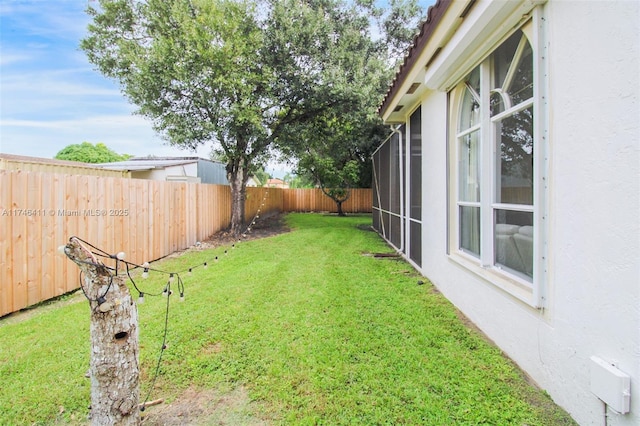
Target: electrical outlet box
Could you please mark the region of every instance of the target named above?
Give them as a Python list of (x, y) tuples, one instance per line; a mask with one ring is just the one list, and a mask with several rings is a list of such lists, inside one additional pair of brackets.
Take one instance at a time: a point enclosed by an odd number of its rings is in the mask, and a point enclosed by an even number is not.
[(595, 356), (591, 356), (590, 379), (591, 391), (611, 408), (617, 412), (623, 414), (628, 413), (630, 409), (630, 376), (620, 370), (613, 365)]

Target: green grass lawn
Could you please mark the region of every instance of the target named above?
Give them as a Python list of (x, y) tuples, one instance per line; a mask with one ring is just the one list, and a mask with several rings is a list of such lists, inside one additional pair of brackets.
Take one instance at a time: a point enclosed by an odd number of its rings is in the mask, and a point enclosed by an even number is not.
[[(574, 424), (542, 391), (528, 385), (520, 371), (483, 337), (463, 324), (452, 305), (428, 284), (417, 285), (420, 278), (406, 262), (390, 259), (377, 259), (365, 254), (391, 250), (375, 233), (363, 229), (372, 222), (370, 216), (337, 217), (314, 214), (290, 214), (286, 219), (293, 232), (243, 243), (218, 262), (184, 275), (186, 301), (181, 303), (172, 295), (167, 345), (152, 398), (166, 398), (168, 403), (187, 389), (245, 390), (252, 402), (250, 415), (270, 424), (296, 424), (527, 425)], [(89, 307), (85, 301), (72, 304), (59, 303), (34, 310), (27, 320), (15, 321), (10, 317), (0, 320), (0, 424), (49, 424), (85, 421), (90, 398), (90, 382), (84, 376), (89, 364)], [(141, 393), (144, 398), (150, 385), (162, 340), (166, 304), (162, 297), (149, 297), (138, 307), (140, 326)], [(224, 250), (192, 251), (154, 265), (164, 270), (182, 270), (210, 259)], [(153, 276), (137, 283), (148, 292), (160, 291), (167, 278)]]

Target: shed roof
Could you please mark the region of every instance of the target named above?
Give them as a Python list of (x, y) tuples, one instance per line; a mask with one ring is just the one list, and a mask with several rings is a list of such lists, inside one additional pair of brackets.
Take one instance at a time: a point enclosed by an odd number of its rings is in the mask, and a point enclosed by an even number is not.
[(140, 171), (156, 169), (162, 169), (168, 167), (196, 163), (200, 161), (204, 161), (212, 163), (220, 163), (214, 161), (197, 157), (136, 157), (125, 161), (106, 163), (101, 163), (96, 166), (108, 168), (123, 170)]

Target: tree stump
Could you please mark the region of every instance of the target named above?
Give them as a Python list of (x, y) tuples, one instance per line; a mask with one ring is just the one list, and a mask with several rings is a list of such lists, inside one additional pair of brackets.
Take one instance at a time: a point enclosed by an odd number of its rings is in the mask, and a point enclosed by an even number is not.
[(67, 256), (78, 265), (83, 273), (81, 284), (89, 302), (91, 311), (90, 333), (91, 339), (90, 369), (91, 387), (91, 408), (90, 417), (92, 425), (140, 425), (139, 394), (139, 370), (138, 355), (139, 351), (137, 309), (125, 282), (125, 275), (117, 275), (98, 260), (93, 253), (76, 238), (72, 237), (64, 250)]

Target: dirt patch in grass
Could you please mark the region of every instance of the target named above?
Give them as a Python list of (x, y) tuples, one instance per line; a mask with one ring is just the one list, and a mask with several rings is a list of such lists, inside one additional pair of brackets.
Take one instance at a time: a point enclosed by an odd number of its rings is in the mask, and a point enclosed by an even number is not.
[(143, 414), (142, 424), (151, 426), (162, 425), (170, 426), (187, 425), (244, 425), (251, 426), (270, 425), (269, 421), (260, 418), (255, 415), (256, 410), (255, 403), (250, 400), (248, 393), (242, 386), (231, 391), (226, 392), (208, 389), (204, 390), (188, 388), (173, 401), (168, 404), (162, 404), (147, 408)]
[[(284, 214), (276, 214), (265, 217), (262, 216), (256, 220), (256, 223), (250, 226), (248, 231), (244, 233), (241, 239), (243, 241), (248, 241), (278, 235), (284, 233), (289, 232), (290, 228), (285, 223)], [(196, 245), (195, 249), (209, 249), (221, 246), (234, 244), (237, 241), (228, 230), (223, 230), (211, 236), (206, 240)]]

